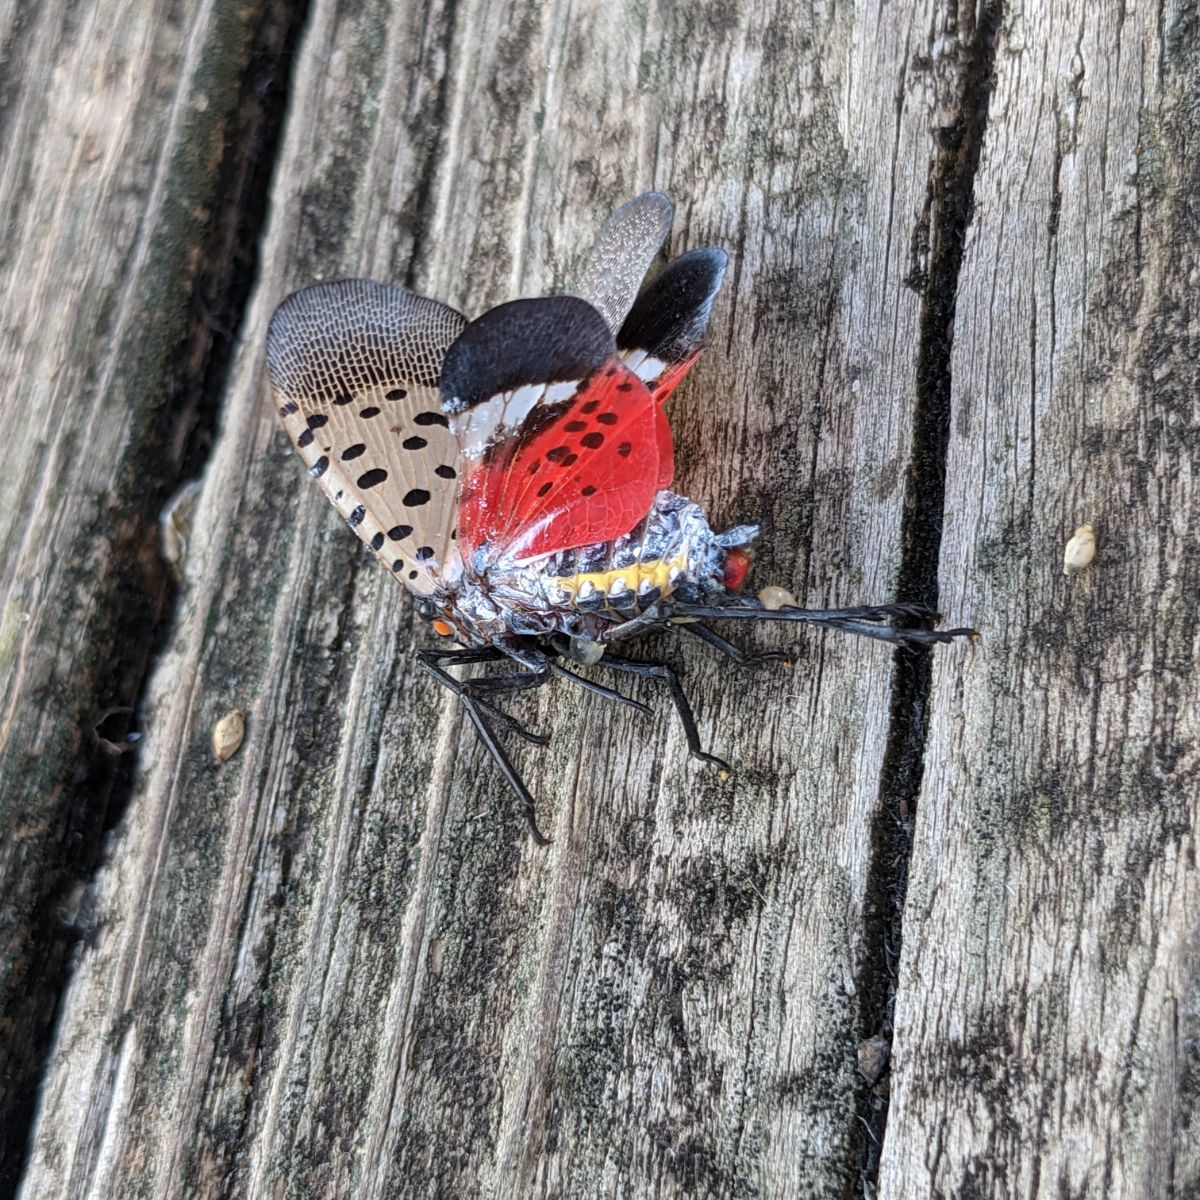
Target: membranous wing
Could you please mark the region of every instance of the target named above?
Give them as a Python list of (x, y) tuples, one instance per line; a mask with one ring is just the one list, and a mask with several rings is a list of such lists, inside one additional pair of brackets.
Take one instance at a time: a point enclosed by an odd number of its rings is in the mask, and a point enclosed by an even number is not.
[(504, 304), (471, 322), (447, 354), (442, 376), (443, 407), (459, 440), (464, 478), (460, 506), (459, 539), (464, 560), (480, 575), (495, 562), (520, 562), (557, 552), (613, 540), (631, 531), (650, 509), (665, 473), (669, 480), (672, 463), (670, 431), (644, 384), (621, 362), (609, 325), (591, 305), (574, 297), (555, 297)]
[(288, 296), (270, 321), (267, 343), (268, 370), (279, 415), (299, 453), (343, 517), (384, 564), (413, 592), (428, 596), (461, 567), (455, 543), (458, 482), (458, 447), (440, 406), (439, 381), (446, 352), (467, 323), (458, 311), (399, 288), (357, 278), (313, 285)]
[(670, 262), (643, 291), (643, 283), (670, 231), (673, 212), (669, 199), (657, 193), (644, 193), (618, 208), (605, 224), (597, 238), (575, 292), (594, 306), (615, 334), (620, 355), (662, 404), (688, 373), (702, 349), (712, 306), (723, 280), (728, 260), (723, 251), (708, 248), (692, 251)]
[(598, 234), (574, 294), (590, 303), (614, 332), (619, 329), (641, 289), (647, 272), (658, 255), (669, 233), (673, 216), (673, 207), (667, 197), (650, 191), (629, 200), (613, 213)]

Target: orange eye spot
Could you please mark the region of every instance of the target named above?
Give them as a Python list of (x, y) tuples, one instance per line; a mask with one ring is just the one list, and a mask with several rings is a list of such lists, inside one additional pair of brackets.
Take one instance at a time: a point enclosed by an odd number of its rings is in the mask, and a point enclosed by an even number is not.
[(452, 626), (445, 620), (438, 619), (432, 622), (434, 631), (440, 636), (445, 637), (451, 637), (454, 631)]

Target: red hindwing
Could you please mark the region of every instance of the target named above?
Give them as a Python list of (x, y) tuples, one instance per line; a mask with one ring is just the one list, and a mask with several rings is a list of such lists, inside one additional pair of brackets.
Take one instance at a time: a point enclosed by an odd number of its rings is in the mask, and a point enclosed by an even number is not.
[(467, 559), (484, 546), (489, 560), (504, 558), (517, 561), (613, 540), (631, 531), (651, 509), (657, 491), (669, 483), (673, 472), (671, 433), (665, 414), (642, 382), (615, 357), (588, 378), (547, 424), (531, 418), (524, 433), (497, 446), (468, 473), (460, 502), (459, 541)]

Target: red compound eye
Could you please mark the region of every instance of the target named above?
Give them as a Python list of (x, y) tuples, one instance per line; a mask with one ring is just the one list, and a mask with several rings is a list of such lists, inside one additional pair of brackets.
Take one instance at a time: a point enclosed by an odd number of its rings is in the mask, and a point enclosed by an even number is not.
[(750, 568), (752, 560), (750, 555), (744, 550), (735, 548), (727, 551), (723, 566), (723, 581), (727, 589), (731, 591), (738, 591), (743, 585)]

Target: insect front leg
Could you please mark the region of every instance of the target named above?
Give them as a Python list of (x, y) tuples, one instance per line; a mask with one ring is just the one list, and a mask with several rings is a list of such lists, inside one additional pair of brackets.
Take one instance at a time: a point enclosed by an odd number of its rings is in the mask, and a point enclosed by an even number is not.
[(421, 650), (417, 652), (418, 662), (424, 670), (461, 699), (469, 694), (480, 710), (492, 721), (504, 730), (514, 733), (531, 744), (543, 747), (549, 745), (549, 739), (530, 730), (517, 719), (497, 708), (483, 697), (488, 693), (506, 694), (538, 686), (546, 679), (529, 683), (530, 672), (513, 673), (495, 677), (460, 681), (447, 673), (445, 667), (507, 660), (508, 656), (504, 651), (495, 647), (444, 650)]
[[(418, 652), (418, 660), (423, 668), (458, 697), (484, 746), (521, 804), (532, 839), (539, 845), (548, 845), (549, 841), (537, 826), (534, 799), (497, 738), (491, 722), (501, 723), (536, 744), (547, 745), (547, 740), (529, 732), (513, 718), (495, 708), (485, 697), (527, 690), (541, 686), (551, 678), (550, 660), (539, 651), (502, 645), (491, 647), (448, 651), (428, 650)], [(462, 681), (455, 679), (445, 670), (446, 666), (514, 659), (528, 670)]]

